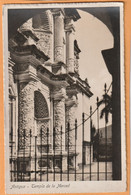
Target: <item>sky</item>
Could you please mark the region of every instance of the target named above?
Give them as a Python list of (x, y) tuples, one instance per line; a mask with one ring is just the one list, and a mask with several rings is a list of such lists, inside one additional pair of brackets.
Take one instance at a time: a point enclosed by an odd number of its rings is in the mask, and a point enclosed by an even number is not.
[[(94, 95), (90, 98), (90, 105), (92, 105), (93, 109), (93, 111), (96, 107), (96, 98), (98, 95), (99, 99), (101, 99), (104, 92), (104, 85), (106, 82), (108, 88), (112, 81), (112, 77), (108, 71), (104, 60), (101, 53), (102, 50), (112, 48), (114, 44), (114, 41), (113, 36), (105, 24), (92, 15), (88, 13), (81, 10), (77, 10), (82, 18), (75, 22), (75, 30), (76, 28), (75, 36), (78, 43), (79, 47), (81, 50), (79, 62), (79, 72), (82, 79), (83, 79), (87, 78), (92, 91)], [(104, 126), (103, 122), (101, 119), (101, 125), (99, 126)], [(110, 120), (109, 124), (111, 121), (111, 115)]]

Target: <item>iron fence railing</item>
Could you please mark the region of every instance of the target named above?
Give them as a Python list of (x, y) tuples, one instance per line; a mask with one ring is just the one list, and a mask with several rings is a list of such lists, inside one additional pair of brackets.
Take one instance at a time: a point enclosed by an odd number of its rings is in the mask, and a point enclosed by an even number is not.
[[(52, 131), (48, 127), (44, 130), (44, 134), (41, 129), (37, 136), (33, 136), (32, 130), (29, 131), (28, 135), (27, 135), (26, 130), (23, 130), (23, 135), (19, 134), (18, 143), (18, 149), (13, 142), (13, 129), (10, 133), (10, 180), (19, 182), (26, 181), (76, 181), (80, 180), (85, 181), (98, 180), (112, 180), (112, 138), (108, 136), (108, 130), (107, 123), (105, 117), (104, 137), (101, 137), (99, 121), (100, 119), (99, 103), (99, 99), (97, 97), (96, 107), (95, 111), (92, 111), (92, 107), (90, 107), (90, 113), (89, 117), (85, 119), (85, 113), (82, 113), (82, 119), (81, 124), (78, 124), (77, 118), (74, 122), (74, 128), (70, 128), (70, 123), (68, 122), (65, 132), (63, 132), (63, 128), (61, 125), (59, 132), (60, 133), (56, 132), (55, 126)], [(89, 121), (90, 141), (86, 141), (86, 130), (85, 123)], [(95, 131), (93, 128), (93, 121), (92, 117), (96, 112), (96, 121), (97, 127)], [(71, 146), (70, 139), (70, 135), (71, 131), (75, 131), (74, 132), (72, 139), (74, 139)], [(60, 144), (56, 143), (56, 136), (59, 136)], [(23, 138), (22, 146), (20, 146), (19, 140), (22, 140)], [(106, 86), (105, 87), (105, 97), (107, 93)], [(66, 138), (63, 142), (63, 133)], [(26, 136), (28, 136), (28, 144), (26, 141)], [(77, 137), (81, 135), (81, 141), (79, 141), (79, 137)], [(107, 103), (105, 98), (105, 107)], [(52, 137), (53, 135), (53, 139), (49, 139)], [(79, 163), (77, 162), (79, 157)], [(50, 142), (53, 140), (53, 143)], [(77, 131), (81, 131), (80, 133)]]

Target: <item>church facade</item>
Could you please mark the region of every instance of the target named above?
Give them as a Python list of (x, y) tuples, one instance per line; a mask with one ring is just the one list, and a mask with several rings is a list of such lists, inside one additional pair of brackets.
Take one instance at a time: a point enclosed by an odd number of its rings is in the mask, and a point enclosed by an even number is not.
[[(47, 9), (43, 10), (43, 13), (38, 14), (24, 23), (17, 31), (16, 35), (9, 40), (9, 63), (8, 67), (9, 83), (9, 132), (10, 160), (10, 170), (16, 170), (17, 174), (12, 177), (13, 182), (21, 171), (27, 172), (43, 170), (48, 168), (48, 171), (53, 172), (54, 168), (59, 172), (62, 168), (62, 172), (67, 171), (70, 163), (70, 168), (79, 167), (82, 163), (82, 126), (78, 124), (82, 124), (83, 102), (83, 98), (86, 102), (87, 110), (89, 110), (90, 103), (90, 99), (93, 94), (91, 90), (87, 79), (83, 80), (79, 73), (79, 54), (81, 51), (75, 38), (75, 23), (80, 19), (80, 15), (76, 9), (71, 10), (67, 9), (53, 9)], [(88, 164), (89, 159), (88, 144), (86, 143), (90, 143), (90, 132), (85, 140), (86, 144), (85, 164)], [(75, 128), (76, 120), (77, 122), (77, 133)], [(86, 127), (86, 131), (90, 130), (90, 128)], [(34, 178), (32, 173), (32, 178)]]

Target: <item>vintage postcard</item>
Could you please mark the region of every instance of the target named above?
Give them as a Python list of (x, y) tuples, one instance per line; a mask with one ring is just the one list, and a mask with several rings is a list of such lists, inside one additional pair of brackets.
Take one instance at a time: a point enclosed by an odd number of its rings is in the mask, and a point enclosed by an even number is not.
[(115, 3), (81, 3), (37, 4), (12, 4), (3, 6), (3, 13), (4, 81), (5, 143), (5, 186), (7, 194), (40, 193), (72, 193), (105, 192), (122, 192), (126, 191), (126, 163), (125, 108), (125, 99), (124, 58), (124, 32), (123, 3), (113, 2)]

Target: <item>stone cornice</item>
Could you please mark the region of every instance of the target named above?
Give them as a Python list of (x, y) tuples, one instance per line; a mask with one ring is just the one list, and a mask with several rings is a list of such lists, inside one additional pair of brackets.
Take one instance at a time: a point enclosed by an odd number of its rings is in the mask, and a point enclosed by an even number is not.
[(74, 79), (68, 74), (62, 74), (56, 75), (48, 70), (48, 69), (45, 68), (47, 67), (39, 66), (38, 66), (37, 70), (37, 74), (40, 79), (47, 84), (53, 86), (61, 86), (61, 85), (66, 87), (70, 84), (73, 84), (74, 83)]
[(66, 73), (66, 64), (64, 64), (64, 63), (60, 61), (60, 62), (53, 63), (52, 66), (52, 71), (54, 74), (58, 74), (57, 75)]
[(68, 86), (67, 89), (67, 95), (72, 96), (72, 95), (76, 95), (80, 92), (79, 91), (76, 86), (77, 85), (70, 85), (72, 86)]
[(21, 29), (22, 33), (27, 37), (29, 37), (30, 36), (33, 40), (37, 42), (39, 39), (31, 30), (27, 29)]
[(20, 83), (23, 82), (28, 82), (32, 80), (35, 81), (39, 81), (39, 80), (35, 74), (29, 71), (27, 72), (25, 72), (21, 73), (23, 72), (16, 74), (15, 75), (15, 79), (19, 81)]
[(41, 80), (43, 82), (49, 86), (54, 87), (52, 86), (56, 86), (67, 87), (69, 85), (67, 81), (63, 80), (63, 81), (58, 80), (54, 80), (49, 77), (46, 73), (44, 74), (39, 71), (38, 72), (37, 74), (38, 76)]
[(90, 91), (89, 87), (87, 88), (88, 87), (84, 87), (84, 85), (82, 85), (77, 79), (76, 84), (76, 85), (82, 93), (83, 93), (87, 96), (90, 97), (94, 94)]
[(67, 87), (67, 94), (70, 95), (77, 95), (77, 93), (81, 92), (85, 94), (86, 96), (90, 97), (94, 94), (90, 91), (90, 88), (89, 87), (85, 87), (80, 81), (76, 79), (75, 83), (70, 86)]
[(75, 105), (76, 105), (77, 107), (78, 103), (77, 99), (71, 98), (70, 100), (69, 98), (65, 100), (67, 101), (65, 103), (67, 107), (71, 107)]
[(63, 98), (63, 100), (67, 98), (66, 93), (65, 87), (64, 89), (62, 86), (59, 86), (59, 89), (58, 87), (54, 88), (54, 89), (51, 93), (51, 98), (53, 98), (55, 100), (61, 100), (61, 102)]
[(75, 82), (73, 78), (68, 74), (60, 74), (58, 75), (53, 75), (52, 78), (54, 80), (65, 81), (69, 83), (69, 84), (73, 84)]
[(20, 57), (21, 56), (27, 57), (25, 56), (29, 55), (34, 56), (35, 54), (36, 59), (40, 61), (43, 60), (41, 61), (46, 61), (50, 58), (44, 54), (45, 53), (41, 51), (34, 45), (28, 45), (26, 46), (17, 46), (10, 48), (11, 55), (16, 55)]
[(78, 80), (84, 87), (89, 88), (90, 88), (87, 78), (84, 80), (83, 80), (79, 77), (77, 77)]
[(38, 29), (36, 28), (32, 30), (35, 32), (42, 32), (46, 33), (53, 34), (52, 31), (41, 29), (40, 28)]
[(41, 65), (41, 61), (39, 60), (34, 56), (29, 54), (27, 55), (21, 55), (18, 53), (11, 53), (11, 57), (13, 60), (13, 62), (14, 60), (16, 64), (31, 64), (37, 67), (39, 65)]
[[(54, 67), (59, 67), (64, 66), (62, 67), (66, 68), (66, 64), (64, 62), (58, 61), (60, 62), (52, 63), (51, 66)], [(45, 62), (45, 64), (46, 64), (46, 63)]]

